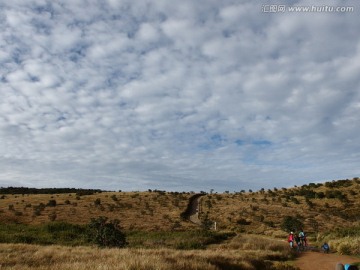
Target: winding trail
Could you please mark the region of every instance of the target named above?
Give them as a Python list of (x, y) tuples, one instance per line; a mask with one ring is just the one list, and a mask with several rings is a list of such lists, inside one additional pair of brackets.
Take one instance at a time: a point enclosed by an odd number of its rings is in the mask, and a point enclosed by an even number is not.
[(199, 210), (201, 197), (200, 195), (198, 198), (194, 199), (191, 203), (189, 215), (189, 220), (194, 223), (198, 225), (202, 225), (201, 220), (200, 222), (199, 216), (200, 208)]
[(360, 258), (336, 254), (335, 253), (331, 254), (326, 254), (318, 252), (307, 251), (300, 254), (298, 259), (295, 260), (295, 266), (299, 267), (302, 270), (312, 270), (316, 269), (327, 270), (334, 270), (338, 262), (343, 264), (359, 262)]

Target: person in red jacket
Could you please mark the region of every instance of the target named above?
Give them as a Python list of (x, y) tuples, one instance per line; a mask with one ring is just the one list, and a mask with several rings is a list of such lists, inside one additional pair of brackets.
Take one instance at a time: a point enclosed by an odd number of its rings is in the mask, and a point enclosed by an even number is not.
[(292, 247), (293, 249), (295, 239), (294, 236), (293, 232), (290, 232), (289, 236), (288, 237), (288, 241), (291, 249)]

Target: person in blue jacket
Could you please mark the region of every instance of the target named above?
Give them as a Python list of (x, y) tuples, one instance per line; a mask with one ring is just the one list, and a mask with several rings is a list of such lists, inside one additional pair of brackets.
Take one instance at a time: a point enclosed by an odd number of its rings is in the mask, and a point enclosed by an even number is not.
[(321, 247), (321, 249), (322, 249), (324, 253), (329, 253), (330, 249), (329, 245), (327, 245), (329, 244), (325, 242)]
[(358, 267), (354, 265), (349, 264), (345, 264), (344, 266), (344, 270), (358, 270)]
[(359, 270), (359, 268), (357, 266), (349, 264), (346, 264), (344, 265), (340, 263), (339, 262), (336, 266), (335, 270)]

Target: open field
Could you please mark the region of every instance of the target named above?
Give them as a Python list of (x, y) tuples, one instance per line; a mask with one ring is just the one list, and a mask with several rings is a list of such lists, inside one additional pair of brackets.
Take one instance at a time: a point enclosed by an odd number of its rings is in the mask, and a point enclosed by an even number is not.
[(109, 270), (128, 269), (138, 270), (143, 269), (166, 270), (164, 269), (181, 270), (190, 270), (194, 269), (211, 270), (229, 269), (248, 270), (259, 269), (288, 270), (297, 269), (285, 262), (293, 257), (293, 255), (284, 244), (279, 241), (275, 242), (270, 239), (262, 238), (255, 236), (239, 236), (234, 238), (227, 243), (211, 246), (205, 250), (182, 250), (166, 249), (162, 248), (158, 249), (136, 249), (132, 248), (122, 249), (99, 249), (95, 247), (80, 247), (46, 246), (15, 244), (0, 244), (0, 261), (1, 269), (18, 270), (39, 270), (82, 269), (86, 270), (95, 269), (105, 269)]
[[(300, 187), (253, 191), (226, 192), (221, 194), (203, 194), (200, 201), (200, 218), (203, 222), (203, 228), (191, 223), (181, 217), (194, 193), (186, 193), (155, 191), (139, 192), (99, 192), (89, 195), (71, 193), (49, 194), (0, 194), (0, 269), (175, 269), (275, 269), (294, 269), (292, 261), (297, 254), (290, 252), (285, 241), (288, 232), (283, 228), (285, 217), (294, 217), (302, 222), (311, 245), (318, 247), (324, 241), (329, 242), (332, 250), (342, 254), (359, 256), (360, 218), (360, 180), (356, 178), (351, 180), (343, 180), (327, 182), (323, 184), (311, 184)], [(89, 220), (101, 216), (120, 220), (121, 229), (125, 232), (128, 244), (126, 248), (118, 249), (98, 249), (92, 240), (88, 230)], [(213, 231), (214, 221), (217, 225), (217, 232)]]

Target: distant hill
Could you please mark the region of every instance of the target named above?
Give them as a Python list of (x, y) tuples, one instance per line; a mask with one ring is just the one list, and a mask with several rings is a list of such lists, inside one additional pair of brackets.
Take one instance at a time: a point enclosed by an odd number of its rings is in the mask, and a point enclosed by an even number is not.
[(92, 217), (105, 216), (111, 219), (119, 219), (122, 227), (126, 230), (144, 230), (148, 231), (167, 230), (183, 230), (197, 227), (191, 223), (184, 221), (180, 218), (180, 214), (186, 209), (189, 199), (193, 194), (189, 193), (169, 192), (160, 191), (134, 192), (102, 192), (95, 190), (78, 190), (68, 189), (74, 192), (53, 194), (52, 189), (46, 190), (35, 190), (35, 194), (28, 194), (26, 188), (8, 188), (5, 194), (0, 195), (0, 222), (7, 223), (40, 224), (57, 221), (79, 224), (85, 224), (89, 222)]
[(349, 227), (359, 225), (360, 217), (360, 181), (358, 177), (353, 179), (340, 180), (321, 183), (311, 183), (300, 187), (266, 190), (262, 189), (256, 192), (245, 192), (222, 194), (208, 194), (202, 198), (202, 219), (216, 222), (218, 229), (233, 230), (256, 233), (266, 234), (274, 236), (283, 234), (282, 225), (285, 217), (292, 217), (301, 221), (304, 225), (304, 229), (309, 232), (322, 232), (340, 227)]
[[(360, 220), (360, 182), (358, 178), (319, 183), (311, 183), (298, 187), (267, 190), (262, 189), (255, 192), (247, 192), (243, 191), (234, 193), (206, 194), (201, 197), (200, 218), (209, 227), (216, 222), (218, 230), (256, 233), (274, 236), (283, 236), (285, 232), (282, 228), (285, 217), (293, 217), (300, 220), (304, 225), (304, 229), (308, 232), (321, 232), (333, 229), (337, 227), (349, 227), (357, 225)], [(92, 217), (106, 216), (112, 219), (119, 219), (123, 228), (128, 231), (144, 230), (148, 231), (169, 230), (182, 230), (197, 229), (197, 225), (183, 219), (181, 215), (187, 208), (189, 200), (195, 193), (155, 191), (150, 190), (146, 192), (104, 192), (100, 190), (66, 189), (41, 189), (8, 187), (0, 189), (0, 222), (7, 223), (40, 224), (49, 222), (60, 221), (78, 224), (88, 223)]]

